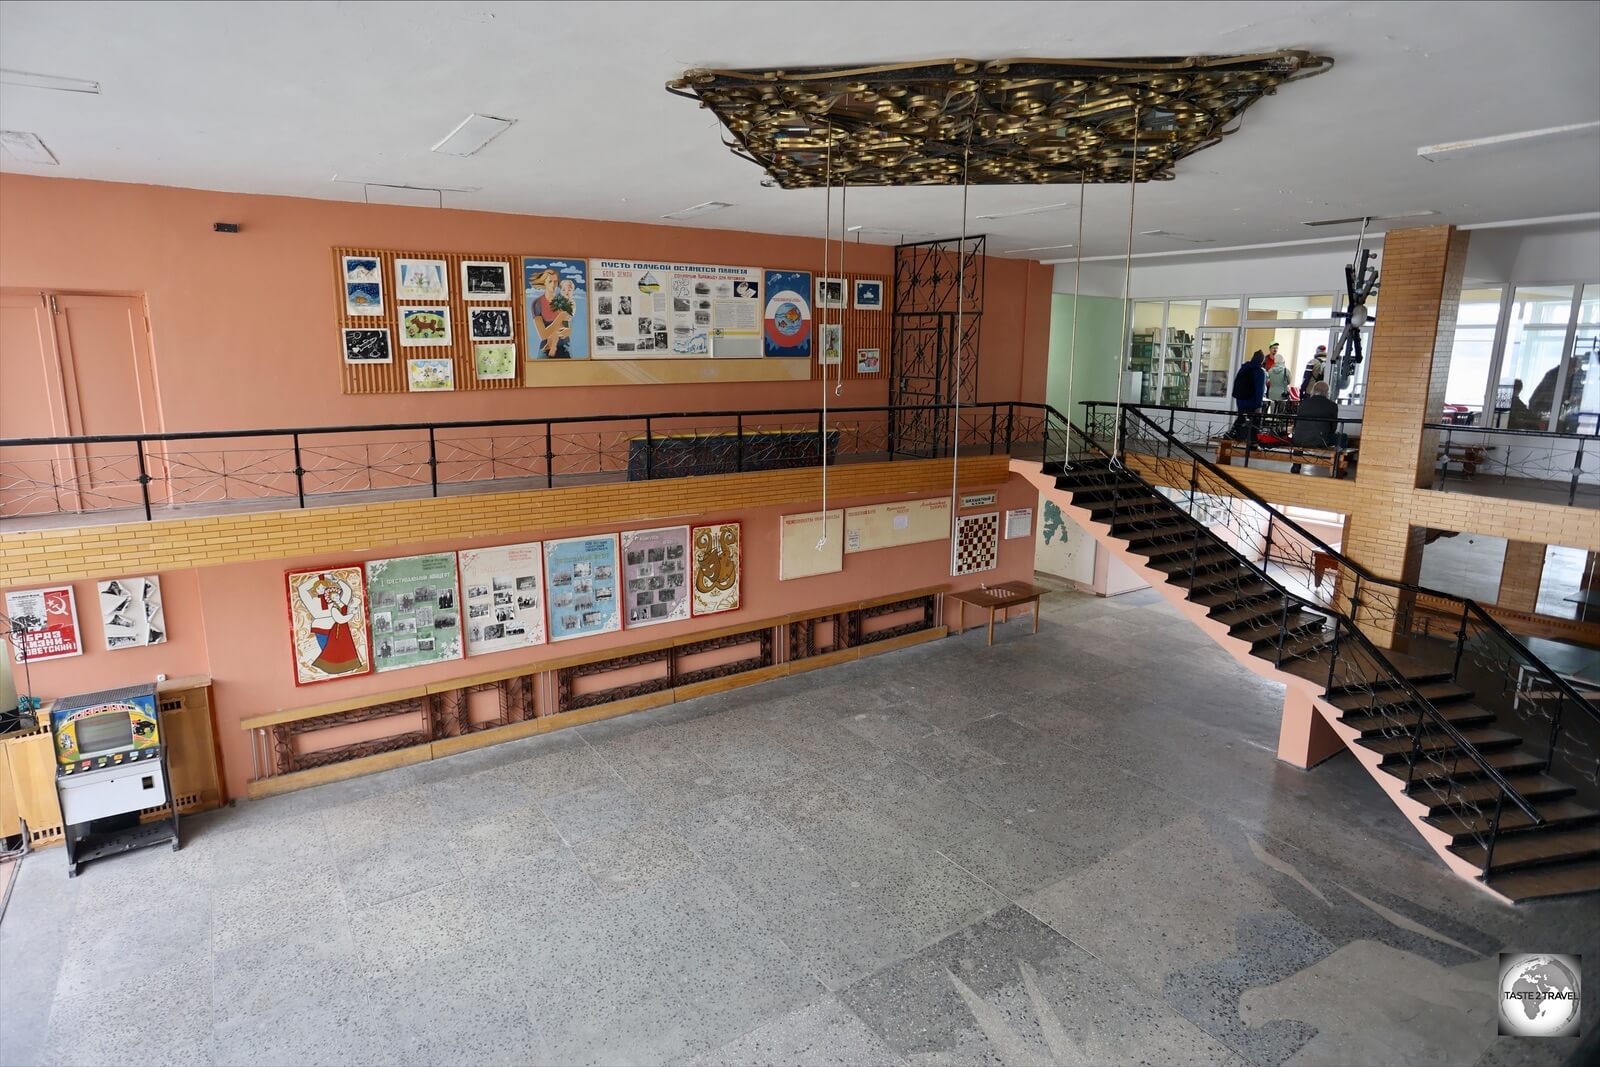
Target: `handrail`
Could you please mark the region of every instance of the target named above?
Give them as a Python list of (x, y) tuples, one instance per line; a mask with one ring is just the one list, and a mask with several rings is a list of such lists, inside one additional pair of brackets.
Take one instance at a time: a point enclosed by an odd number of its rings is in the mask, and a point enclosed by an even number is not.
[(1248, 500), (1272, 514), (1274, 522), (1283, 524), (1333, 558), (1342, 567), (1348, 567), (1368, 582), (1459, 604), (1471, 612), (1545, 675), (1567, 695), (1572, 697), (1583, 710), (1600, 721), (1600, 710), (1583, 698), (1531, 650), (1518, 640), (1474, 600), (1375, 574), (1358, 562), (1347, 557), (1270, 504), (1183, 442), (1172, 437), (1158, 424), (1136, 408), (1124, 408), (1125, 413), (1136, 416), (1193, 458), (1207, 466), (1209, 471), (1233, 488), (1241, 498)]
[(1430, 430), (1449, 431), (1459, 433), (1478, 433), (1545, 438), (1557, 438), (1579, 440), (1588, 440), (1600, 438), (1600, 424), (1594, 432), (1584, 433), (1565, 431), (1529, 430), (1506, 427), (1489, 427), (1470, 424), (1424, 423), (1422, 428)]
[[(1122, 406), (1126, 408), (1149, 409), (1210, 415), (1227, 419), (1237, 416), (1237, 411), (1231, 407), (1219, 408), (1204, 408), (1189, 406), (1134, 402), (1124, 402)], [(1077, 402), (1086, 408), (1104, 407), (1115, 407), (1114, 401), (1085, 400)], [(1283, 412), (1264, 413), (1263, 418), (1281, 418), (1294, 420), (1304, 417), (1297, 413)], [(1365, 420), (1361, 417), (1336, 416), (1333, 420), (1318, 418), (1314, 421), (1333, 421), (1337, 423), (1361, 423)]]
[[(1428, 714), (1432, 725), (1446, 735), (1504, 795), (1508, 797), (1536, 824), (1544, 821), (1527, 800), (1483, 757), (1482, 753), (1451, 724), (1399, 669), (1388, 660), (1355, 621), (1333, 607), (1316, 604), (1286, 589), (1261, 566), (1240, 553), (1232, 546), (1222, 541), (1221, 546), (1252, 572), (1281, 594), (1285, 599), (1320, 612), (1327, 612), (1344, 623), (1348, 632), (1371, 658), (1384, 669), (1407, 697)], [(1222, 474), (1213, 464), (1178, 442), (1196, 462), (1204, 464), (1211, 474)], [(1100, 445), (1069, 422), (1067, 427), (1104, 455), (1110, 456)], [(1272, 511), (1271, 507), (1245, 491), (1246, 497)], [(1231, 484), (1235, 484), (1232, 479), (1224, 477)]]

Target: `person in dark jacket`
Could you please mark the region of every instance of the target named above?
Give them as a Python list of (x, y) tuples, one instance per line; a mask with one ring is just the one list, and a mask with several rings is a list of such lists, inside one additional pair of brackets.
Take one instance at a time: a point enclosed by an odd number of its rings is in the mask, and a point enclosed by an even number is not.
[(1263, 351), (1257, 350), (1249, 362), (1241, 366), (1234, 379), (1231, 394), (1238, 412), (1235, 423), (1226, 436), (1234, 440), (1254, 441), (1260, 422), (1260, 417), (1267, 380), (1264, 367), (1265, 357)]
[[(1344, 439), (1338, 428), (1339, 407), (1337, 403), (1329, 398), (1329, 387), (1326, 381), (1317, 381), (1311, 385), (1310, 394), (1302, 399), (1294, 422), (1293, 441), (1295, 446), (1305, 448), (1331, 448), (1342, 447)], [(1301, 464), (1296, 463), (1291, 466), (1291, 473), (1301, 473)]]

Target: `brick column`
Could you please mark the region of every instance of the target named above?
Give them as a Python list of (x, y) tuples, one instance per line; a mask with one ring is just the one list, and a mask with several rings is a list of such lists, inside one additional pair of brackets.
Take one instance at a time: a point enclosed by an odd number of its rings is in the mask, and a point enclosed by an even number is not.
[(1505, 609), (1531, 613), (1535, 611), (1546, 555), (1546, 544), (1508, 540), (1505, 554), (1496, 605)]
[[(1348, 518), (1343, 544), (1346, 553), (1377, 574), (1414, 583), (1420, 570), (1423, 542), (1421, 529), (1410, 526), (1405, 510), (1412, 489), (1431, 484), (1437, 457), (1437, 433), (1422, 428), (1441, 416), (1469, 237), (1449, 225), (1392, 231), (1386, 235), (1380, 264), (1381, 282), (1367, 380), (1357, 480), (1364, 506)], [(1380, 647), (1402, 646), (1405, 626), (1395, 618), (1407, 614), (1410, 604), (1381, 590), (1362, 589), (1361, 600), (1370, 606), (1357, 613), (1363, 630)]]

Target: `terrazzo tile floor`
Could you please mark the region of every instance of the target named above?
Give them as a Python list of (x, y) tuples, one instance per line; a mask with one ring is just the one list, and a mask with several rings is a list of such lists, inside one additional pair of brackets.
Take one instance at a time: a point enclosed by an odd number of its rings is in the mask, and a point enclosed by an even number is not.
[(1348, 754), (1305, 773), (1274, 760), (1281, 689), (1248, 673), (1148, 591), (1108, 600), (1059, 591), (1047, 598), (1038, 636), (1019, 618), (986, 647), (982, 631), (803, 676), (193, 818), (182, 852), (153, 850), (94, 865), (70, 882), (55, 850), (28, 857), (0, 929), (0, 1064), (1158, 1064), (1581, 1063), (1595, 1048), (1495, 1036), (1495, 954), (1502, 949), (1600, 954), (1600, 903), (1576, 898), (1511, 907), (1449, 874)]

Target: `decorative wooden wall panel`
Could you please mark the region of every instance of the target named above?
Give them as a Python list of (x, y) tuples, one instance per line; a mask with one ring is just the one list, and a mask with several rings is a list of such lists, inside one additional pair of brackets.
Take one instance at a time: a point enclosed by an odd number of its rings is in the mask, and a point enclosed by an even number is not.
[[(847, 309), (831, 309), (813, 308), (814, 339), (811, 380), (821, 380), (826, 370), (828, 379), (834, 377), (835, 367), (821, 365), (821, 326), (824, 321), (842, 324), (842, 376), (845, 381), (888, 379), (891, 336), (893, 289), (893, 270), (881, 273), (848, 271), (841, 275), (835, 271), (827, 276), (845, 278), (847, 299), (852, 306)], [(876, 311), (855, 309), (854, 304), (854, 287), (857, 280), (875, 280), (883, 283), (883, 307)], [(880, 370), (874, 374), (857, 372), (856, 349), (875, 348), (880, 351)], [(822, 277), (821, 271), (814, 271), (814, 277)]]
[[(339, 247), (332, 249), (338, 323), (331, 342), (342, 369), (343, 393), (351, 394), (408, 393), (407, 358), (451, 358), (454, 364), (455, 391), (515, 389), (520, 387), (520, 366), (525, 357), (521, 255), (508, 253), (460, 253)], [(467, 310), (473, 307), (500, 306), (499, 300), (465, 301), (462, 297), (461, 263), (480, 260), (503, 261), (510, 266), (513, 337), (509, 342), (517, 348), (518, 376), (508, 379), (477, 380)], [(446, 264), (451, 322), (450, 346), (401, 348), (394, 265), (396, 258), (443, 260)], [(347, 255), (378, 258), (383, 285), (383, 315), (347, 316), (342, 259)], [(350, 364), (343, 361), (341, 328), (375, 328), (388, 327), (393, 361), (388, 364)], [(425, 305), (429, 301), (405, 300), (407, 306)]]

